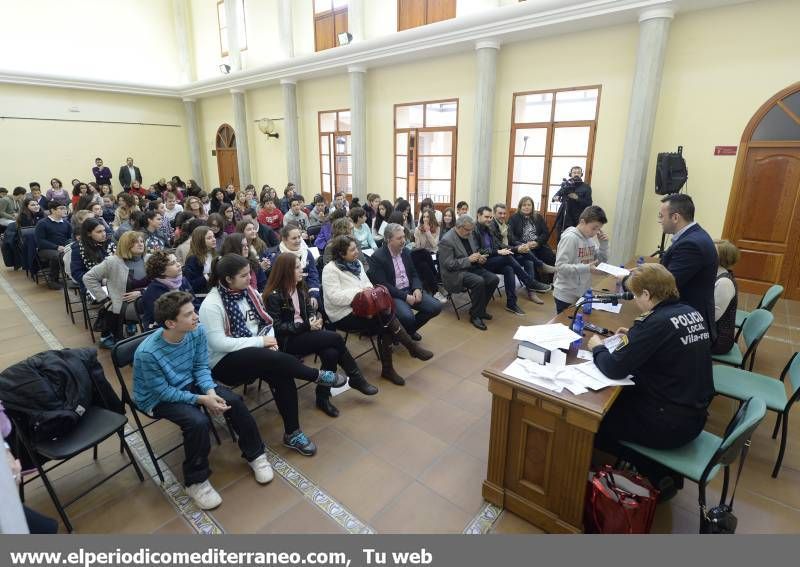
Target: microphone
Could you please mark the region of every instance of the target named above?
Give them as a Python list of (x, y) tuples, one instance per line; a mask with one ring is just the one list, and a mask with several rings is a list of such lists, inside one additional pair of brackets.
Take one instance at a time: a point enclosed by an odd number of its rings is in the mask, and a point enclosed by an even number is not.
[(595, 297), (592, 301), (596, 303), (610, 303), (613, 305), (617, 305), (620, 300), (632, 300), (634, 297), (630, 290), (622, 293), (616, 294), (606, 294)]

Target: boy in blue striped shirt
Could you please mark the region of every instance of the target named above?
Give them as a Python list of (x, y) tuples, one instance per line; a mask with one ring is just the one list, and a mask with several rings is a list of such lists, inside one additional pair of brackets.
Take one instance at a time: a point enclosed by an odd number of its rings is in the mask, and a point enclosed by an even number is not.
[(208, 351), (206, 335), (192, 304), (193, 296), (187, 292), (171, 291), (156, 299), (153, 316), (160, 328), (142, 342), (137, 349), (134, 358), (133, 398), (139, 409), (155, 417), (167, 419), (180, 426), (183, 434), (185, 457), (183, 469), (186, 492), (204, 510), (215, 508), (221, 504), (222, 499), (208, 480), (211, 473), (208, 459), (210, 448), (208, 417), (201, 406), (212, 416), (227, 414), (238, 437), (238, 443), (244, 457), (252, 468), (257, 482), (264, 484), (273, 479), (273, 473), (265, 454), (264, 444), (255, 421), (240, 396), (213, 382), (208, 365)]

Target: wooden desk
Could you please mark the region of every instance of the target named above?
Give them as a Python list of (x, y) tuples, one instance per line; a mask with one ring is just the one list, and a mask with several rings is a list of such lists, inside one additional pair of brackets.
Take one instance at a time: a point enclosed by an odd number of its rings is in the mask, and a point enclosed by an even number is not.
[[(482, 372), (488, 378), (492, 401), (490, 441), (487, 477), (483, 484), (483, 496), (487, 501), (509, 510), (549, 533), (582, 533), (585, 493), (595, 434), (602, 419), (618, 395), (620, 387), (605, 388), (575, 396), (565, 389), (561, 393), (539, 388), (502, 373), (516, 356), (517, 341), (510, 341), (508, 352)], [(607, 328), (613, 333), (619, 326), (629, 327), (640, 312), (632, 301), (624, 301), (620, 314), (593, 310), (591, 315), (584, 315), (585, 320)], [(615, 280), (610, 277), (595, 277), (592, 288), (614, 290)], [(569, 308), (549, 321), (570, 325), (573, 308)], [(584, 331), (582, 349), (594, 333)], [(582, 362), (571, 356), (567, 364)]]

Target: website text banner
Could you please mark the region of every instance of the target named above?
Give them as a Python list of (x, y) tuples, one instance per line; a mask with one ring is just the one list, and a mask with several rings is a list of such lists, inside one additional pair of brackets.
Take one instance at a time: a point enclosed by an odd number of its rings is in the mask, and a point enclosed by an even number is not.
[(326, 535), (250, 536), (7, 536), (0, 536), (0, 565), (11, 567), (123, 567), (175, 566), (190, 565), (209, 567), (247, 566), (258, 567), (500, 567), (544, 565), (548, 566), (595, 567), (645, 564), (649, 567), (750, 566), (763, 562), (765, 557), (792, 557), (796, 536), (701, 537), (697, 536), (506, 536), (418, 535), (330, 536)]

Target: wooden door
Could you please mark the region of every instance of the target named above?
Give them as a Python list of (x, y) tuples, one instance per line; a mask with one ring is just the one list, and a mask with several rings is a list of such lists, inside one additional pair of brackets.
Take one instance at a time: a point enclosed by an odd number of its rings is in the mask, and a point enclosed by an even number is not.
[(216, 152), (219, 180), (220, 187), (224, 187), (232, 183), (238, 192), (240, 185), (238, 167), (238, 159), (236, 147), (236, 137), (233, 129), (229, 124), (224, 124), (219, 127), (216, 137)]
[(786, 287), (785, 298), (800, 299), (800, 190), (800, 83), (779, 93), (760, 108), (748, 125), (742, 138), (723, 236), (734, 243), (741, 251), (741, 259), (734, 268), (740, 291), (762, 294), (773, 284), (778, 283)]
[(398, 31), (404, 30), (424, 25), (427, 23), (426, 12), (426, 0), (398, 0)]

